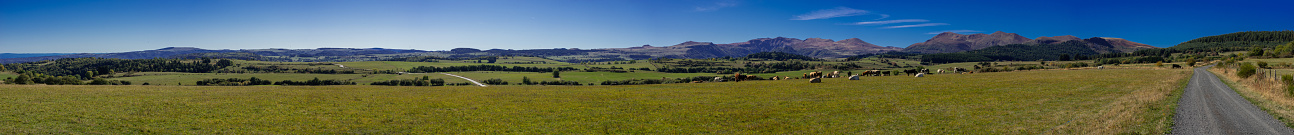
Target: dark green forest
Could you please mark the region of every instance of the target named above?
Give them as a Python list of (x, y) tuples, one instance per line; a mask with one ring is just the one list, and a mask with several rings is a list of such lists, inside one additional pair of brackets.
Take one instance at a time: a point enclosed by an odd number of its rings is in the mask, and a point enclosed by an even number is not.
[(1086, 47), (1083, 42), (1075, 40), (1057, 44), (1028, 45), (1030, 44), (1015, 44), (999, 46), (995, 46), (982, 49), (955, 53), (926, 54), (921, 57), (923, 62), (942, 63), (967, 62), (992, 61), (998, 60), (1009, 61), (1023, 61), (1046, 60), (1081, 60), (1088, 59), (1087, 56), (1099, 54), (1097, 52)]
[(816, 61), (821, 59), (819, 59), (807, 56), (796, 54), (781, 52), (758, 52), (760, 53), (755, 53), (747, 55), (746, 58), (754, 58), (772, 60), (782, 61), (791, 60), (795, 60)]

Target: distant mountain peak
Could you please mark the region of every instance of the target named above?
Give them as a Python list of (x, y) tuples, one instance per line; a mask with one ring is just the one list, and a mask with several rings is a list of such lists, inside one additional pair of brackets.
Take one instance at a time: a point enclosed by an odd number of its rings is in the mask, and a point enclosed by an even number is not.
[(814, 38), (809, 38), (804, 40), (806, 42), (836, 42), (830, 39)]
[(966, 51), (979, 49), (996, 46), (1011, 44), (1019, 44), (1031, 41), (1032, 40), (1014, 33), (1006, 33), (1001, 31), (997, 31), (991, 34), (986, 34), (980, 33), (968, 35), (964, 35), (951, 32), (945, 32), (935, 36), (925, 42), (920, 43), (916, 43), (904, 49), (904, 51), (926, 53), (945, 53)]
[(939, 37), (956, 36), (960, 36), (964, 34), (960, 34), (953, 32), (944, 32), (942, 33), (941, 33), (935, 36), (935, 37)]
[(851, 44), (856, 43), (863, 43), (870, 44), (858, 38), (850, 38), (848, 39), (837, 41), (837, 43)]
[(202, 50), (202, 49), (194, 47), (168, 47), (159, 49), (157, 50)]
[(925, 42), (920, 43), (916, 43), (904, 49), (903, 51), (925, 53), (948, 53), (975, 50), (996, 46), (1012, 44), (1031, 44), (1042, 45), (1063, 43), (1069, 41), (1075, 41), (1082, 42), (1091, 49), (1102, 53), (1113, 52), (1129, 52), (1142, 49), (1157, 48), (1155, 47), (1118, 38), (1100, 37), (1096, 37), (1084, 39), (1069, 35), (1048, 37), (1044, 36), (1033, 39), (1026, 38), (1015, 33), (1009, 33), (997, 31), (990, 34), (978, 33), (980, 34), (963, 35), (950, 32), (945, 32), (935, 36)]

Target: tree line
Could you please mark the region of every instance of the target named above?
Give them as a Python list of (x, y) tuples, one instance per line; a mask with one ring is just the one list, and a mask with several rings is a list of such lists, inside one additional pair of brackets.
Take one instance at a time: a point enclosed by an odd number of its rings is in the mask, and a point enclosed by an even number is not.
[(495, 65), (467, 65), (465, 66), (447, 66), (443, 67), (427, 66), (420, 66), (409, 69), (407, 72), (416, 73), (448, 72), (475, 71), (503, 71), (526, 72), (544, 72), (577, 70), (572, 67), (555, 67), (557, 68), (550, 67), (546, 68), (534, 67), (526, 67), (516, 66), (510, 67)]
[(95, 58), (65, 58), (49, 61), (8, 64), (4, 66), (16, 71), (35, 72), (52, 76), (73, 76), (83, 80), (88, 80), (101, 75), (111, 75), (115, 73), (134, 72), (177, 72), (200, 73), (206, 73), (233, 65), (231, 61), (224, 59), (215, 60), (211, 59), (190, 60), (186, 59), (117, 59)]
[(428, 76), (424, 76), (420, 78), (410, 79), (401, 79), (395, 80), (381, 81), (370, 83), (370, 85), (375, 85), (398, 86), (441, 86), (445, 85), (444, 79), (432, 79)]

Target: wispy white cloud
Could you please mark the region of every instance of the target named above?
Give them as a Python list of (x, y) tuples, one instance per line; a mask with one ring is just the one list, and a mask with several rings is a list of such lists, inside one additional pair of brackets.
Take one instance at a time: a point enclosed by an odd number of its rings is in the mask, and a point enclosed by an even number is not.
[(794, 16), (791, 20), (806, 20), (823, 19), (839, 17), (851, 16), (864, 15), (870, 12), (869, 11), (854, 9), (846, 7), (839, 7), (831, 9), (825, 9), (811, 12), (806, 14), (798, 15)]
[(971, 30), (946, 30), (948, 31), (944, 31), (930, 32), (925, 34), (939, 34), (945, 32), (962, 33), (968, 33), (981, 32), (983, 31)]
[(923, 24), (905, 25), (882, 27), (885, 29), (903, 28), (918, 27), (938, 26), (945, 25), (950, 25), (946, 23), (925, 23)]
[(896, 23), (916, 22), (928, 22), (928, 20), (920, 19), (901, 19), (899, 20), (894, 20), (878, 21), (874, 21), (858, 22), (852, 24), (854, 25), (878, 25)]
[(887, 14), (878, 14), (882, 17), (875, 19), (872, 20), (877, 20), (889, 18), (891, 16)]
[(719, 2), (716, 2), (714, 5), (702, 7), (699, 6), (694, 8), (695, 11), (704, 12), (711, 11), (715, 11), (724, 8), (737, 6), (739, 4), (735, 1), (723, 1)]

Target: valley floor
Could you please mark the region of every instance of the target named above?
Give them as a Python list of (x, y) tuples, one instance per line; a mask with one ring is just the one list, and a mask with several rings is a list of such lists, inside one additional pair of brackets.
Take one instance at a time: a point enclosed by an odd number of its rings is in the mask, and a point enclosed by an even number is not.
[(476, 134), (595, 134), (612, 133), (685, 134), (696, 133), (745, 134), (754, 133), (777, 134), (1071, 134), (1080, 133), (1105, 134), (1127, 133), (1160, 134), (1168, 132), (1177, 98), (1190, 73), (1186, 69), (1176, 70), (1107, 69), (1103, 70), (1069, 70), (1027, 71), (960, 75), (946, 74), (918, 78), (906, 76), (868, 77), (853, 81), (837, 78), (826, 79), (821, 83), (808, 83), (804, 80), (756, 81), (714, 83), (614, 86), (522, 86), (510, 85), (482, 87), (314, 86), (76, 86), (0, 85), (0, 134), (58, 134), (79, 133), (102, 134), (319, 134), (323, 133), (374, 134), (404, 133), (437, 134), (471, 133)]

